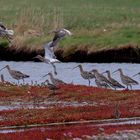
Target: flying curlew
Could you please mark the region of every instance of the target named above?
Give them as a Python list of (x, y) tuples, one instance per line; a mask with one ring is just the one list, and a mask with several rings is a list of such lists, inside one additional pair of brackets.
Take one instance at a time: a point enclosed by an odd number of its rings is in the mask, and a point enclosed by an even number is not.
[(50, 33), (55, 33), (55, 35), (52, 41), (51, 41), (47, 43), (43, 46), (45, 50), (45, 54), (44, 58), (40, 55), (39, 55), (33, 58), (37, 58), (42, 61), (46, 63), (51, 64), (54, 70), (54, 73), (57, 74), (56, 67), (54, 64), (55, 63), (59, 63), (61, 62), (57, 59), (56, 58), (55, 54), (54, 53), (54, 48), (57, 46), (58, 42), (66, 36), (68, 35), (69, 36), (73, 34), (68, 30), (63, 28), (62, 29), (56, 30), (51, 31)]

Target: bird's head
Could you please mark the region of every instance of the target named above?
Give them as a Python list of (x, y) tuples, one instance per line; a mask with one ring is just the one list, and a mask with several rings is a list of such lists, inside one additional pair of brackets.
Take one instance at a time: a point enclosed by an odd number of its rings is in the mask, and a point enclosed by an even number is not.
[(32, 58), (33, 59), (39, 59), (41, 61), (45, 60), (44, 59), (41, 55), (38, 55)]

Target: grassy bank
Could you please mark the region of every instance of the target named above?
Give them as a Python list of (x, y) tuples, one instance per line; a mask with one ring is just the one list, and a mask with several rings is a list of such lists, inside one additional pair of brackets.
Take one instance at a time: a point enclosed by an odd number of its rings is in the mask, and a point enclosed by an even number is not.
[[(9, 27), (15, 30), (15, 35), (13, 40), (13, 44), (17, 50), (23, 48), (26, 50), (40, 49), (45, 42), (50, 40), (54, 36), (46, 34), (51, 30), (57, 28), (64, 27), (69, 29), (74, 33), (73, 37), (65, 39), (60, 43), (60, 47), (64, 47), (66, 53), (72, 54), (71, 53), (78, 48), (83, 49), (87, 48), (91, 52), (96, 50), (114, 48), (127, 45), (128, 44), (133, 44), (139, 46), (140, 42), (140, 24), (140, 20), (139, 16), (140, 10), (140, 1), (138, 0), (132, 1), (134, 0), (114, 0), (116, 1), (108, 0), (72, 0), (39, 0), (26, 0), (22, 1), (14, 0), (8, 0), (4, 1), (0, 1), (0, 20), (4, 22)], [(0, 42), (4, 42), (1, 39)]]

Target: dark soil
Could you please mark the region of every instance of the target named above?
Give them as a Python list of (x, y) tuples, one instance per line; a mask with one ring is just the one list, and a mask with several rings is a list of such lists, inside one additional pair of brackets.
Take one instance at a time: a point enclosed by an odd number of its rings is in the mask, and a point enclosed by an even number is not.
[[(68, 53), (70, 54), (64, 57), (64, 50), (60, 48), (61, 49), (56, 50), (55, 53), (58, 59), (63, 62), (94, 62), (101, 63), (120, 62), (127, 62), (136, 63), (140, 63), (140, 47), (136, 46), (128, 45), (129, 46), (119, 47), (121, 48), (106, 49), (95, 51), (88, 53), (88, 51), (86, 50), (76, 50), (75, 53)], [(14, 61), (38, 61), (32, 58), (39, 54), (40, 55), (44, 56), (44, 50), (36, 50), (30, 51), (18, 50), (12, 49), (15, 47), (11, 47), (5, 48), (0, 46), (0, 58), (1, 60)]]

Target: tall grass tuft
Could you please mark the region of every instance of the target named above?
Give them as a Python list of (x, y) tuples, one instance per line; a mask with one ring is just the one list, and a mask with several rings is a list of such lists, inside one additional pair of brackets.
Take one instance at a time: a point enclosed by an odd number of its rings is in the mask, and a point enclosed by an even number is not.
[(15, 23), (14, 28), (15, 34), (12, 44), (17, 51), (22, 49), (29, 51), (33, 51), (31, 50), (40, 48), (41, 44), (45, 43), (50, 37), (49, 36), (47, 33), (51, 30), (59, 28), (62, 28), (64, 25), (63, 18), (63, 14), (60, 8), (54, 8), (53, 12), (51, 14), (49, 13), (45, 18), (44, 15), (41, 9), (35, 9), (31, 7), (30, 8), (22, 10), (16, 22)]

